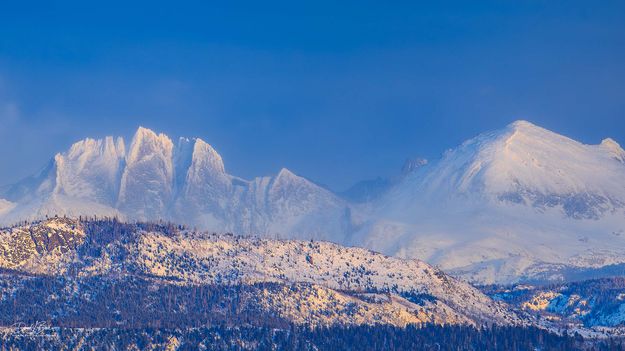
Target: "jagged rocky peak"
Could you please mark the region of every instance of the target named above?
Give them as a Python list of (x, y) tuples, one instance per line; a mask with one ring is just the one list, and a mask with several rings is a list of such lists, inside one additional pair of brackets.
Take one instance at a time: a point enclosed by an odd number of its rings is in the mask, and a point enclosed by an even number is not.
[(318, 186), (303, 177), (297, 175), (291, 171), (286, 168), (282, 168), (279, 172), (274, 178), (272, 184), (271, 190), (275, 192), (278, 191), (278, 192), (289, 191), (299, 188), (309, 189), (312, 188), (319, 188)]
[(182, 142), (185, 150), (179, 152), (185, 155), (187, 164), (177, 167), (177, 178), (180, 185), (176, 201), (174, 205), (177, 218), (185, 218), (187, 223), (196, 223), (204, 227), (209, 227), (215, 229), (222, 229), (226, 227), (223, 220), (232, 202), (231, 181), (232, 177), (225, 172), (224, 164), (221, 157), (212, 146), (197, 137), (196, 139), (186, 139)]
[(303, 178), (298, 176), (294, 173), (288, 169), (283, 167), (284, 168), (281, 168), (276, 177), (277, 179), (290, 180), (296, 180), (303, 179)]
[(88, 138), (73, 144), (67, 152), (56, 154), (54, 161), (56, 170), (54, 192), (56, 194), (99, 202), (109, 205), (115, 204), (121, 170), (125, 157), (125, 146), (122, 138), (107, 137), (103, 139), (94, 139)]
[[(140, 126), (136, 132), (127, 150), (122, 139), (106, 138), (102, 140), (86, 139), (73, 145), (69, 151), (58, 155), (42, 173), (5, 189), (0, 196), (15, 203), (2, 206), (1, 222), (9, 224), (24, 219), (38, 219), (46, 215), (113, 215), (135, 220), (170, 219), (212, 230), (239, 230), (244, 234), (271, 235), (275, 230), (309, 232), (312, 225), (316, 231), (331, 232), (340, 227), (344, 205), (330, 192), (284, 169), (276, 176), (249, 181), (227, 174), (222, 157), (212, 146), (198, 138), (180, 138), (175, 145), (168, 136)], [(305, 221), (305, 215), (313, 215), (327, 219)]]
[(215, 171), (221, 173), (225, 173), (224, 163), (221, 156), (219, 154), (212, 146), (201, 139), (198, 138), (194, 139), (193, 158), (193, 167), (198, 168), (198, 167), (207, 168)]
[(127, 159), (127, 163), (131, 164), (146, 158), (151, 158), (154, 156), (158, 156), (171, 159), (173, 151), (173, 143), (169, 137), (163, 133), (157, 134), (151, 130), (143, 127), (139, 127), (134, 136), (132, 142)]
[(118, 158), (125, 156), (125, 144), (123, 138), (119, 137), (115, 139), (111, 136), (108, 136), (103, 139), (97, 139), (87, 138), (77, 142), (72, 145), (66, 155), (70, 159), (84, 159), (93, 156), (109, 156)]
[(213, 203), (219, 198), (226, 196), (231, 183), (231, 176), (226, 173), (223, 161), (221, 157), (213, 147), (201, 139), (197, 138), (189, 141), (191, 150), (190, 164), (185, 169), (179, 170), (185, 172), (185, 195), (196, 199), (195, 204), (203, 208), (201, 202)]
[(77, 173), (85, 171), (95, 172), (94, 167), (100, 170), (114, 172), (119, 166), (119, 162), (124, 159), (126, 155), (124, 139), (119, 137), (115, 140), (112, 136), (108, 136), (103, 139), (97, 139), (87, 138), (73, 144), (67, 152), (57, 154), (55, 157), (56, 165), (71, 166), (73, 172)]
[(118, 207), (129, 214), (132, 218), (145, 219), (152, 219), (165, 217), (170, 203), (173, 197), (174, 186), (173, 143), (169, 137), (164, 134), (158, 134), (144, 127), (139, 127), (133, 139), (126, 161), (126, 166), (122, 176), (119, 197)]
[[(344, 221), (345, 205), (336, 195), (303, 177), (297, 175), (283, 167), (278, 174), (270, 180), (268, 191), (265, 196), (268, 209), (271, 213), (270, 218), (277, 223), (283, 221), (293, 223), (297, 223), (294, 230), (300, 233), (307, 232), (308, 237), (321, 238), (325, 240), (333, 240), (337, 242), (342, 242), (338, 238), (346, 235), (338, 229)], [(269, 222), (276, 228), (274, 223)], [(285, 231), (284, 227), (280, 231)]]

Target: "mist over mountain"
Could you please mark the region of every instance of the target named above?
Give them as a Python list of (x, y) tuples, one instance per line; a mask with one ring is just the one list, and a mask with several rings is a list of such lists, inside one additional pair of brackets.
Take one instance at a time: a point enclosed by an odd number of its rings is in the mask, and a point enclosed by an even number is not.
[(422, 259), (458, 276), (480, 283), (510, 282), (534, 279), (561, 280), (563, 269), (599, 268), (625, 262), (625, 164), (625, 152), (616, 141), (609, 138), (597, 145), (586, 145), (525, 121), (517, 121), (500, 130), (482, 134), (445, 153), (440, 160), (411, 159), (398, 177), (363, 182), (338, 195), (284, 168), (273, 176), (247, 180), (227, 173), (223, 159), (212, 146), (200, 139), (181, 138), (175, 142), (165, 135), (140, 127), (128, 145), (122, 138), (88, 139), (75, 143), (68, 151), (58, 154), (40, 173), (1, 189), (0, 197), (0, 222), (7, 224), (54, 215), (79, 216), (115, 216), (128, 220), (171, 220), (211, 231), (300, 239), (321, 239), (343, 244), (367, 247), (394, 256)]

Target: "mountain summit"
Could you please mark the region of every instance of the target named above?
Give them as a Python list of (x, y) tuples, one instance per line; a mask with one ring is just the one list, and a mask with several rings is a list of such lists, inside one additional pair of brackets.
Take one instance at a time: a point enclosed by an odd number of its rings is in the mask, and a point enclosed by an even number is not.
[(624, 152), (616, 142), (606, 140), (599, 145), (586, 145), (524, 121), (517, 121), (500, 130), (482, 134), (445, 153), (441, 159), (411, 173), (394, 187), (378, 202), (374, 217), (362, 232), (363, 244), (390, 254), (420, 258), (471, 279), (483, 282), (515, 280), (526, 275), (550, 275), (552, 270), (567, 267), (596, 267), (625, 262), (625, 245), (625, 166), (620, 157)]
[(313, 237), (341, 242), (344, 229), (350, 225), (350, 218), (345, 216), (347, 204), (327, 190), (283, 168), (276, 177), (261, 177), (249, 181), (227, 174), (221, 157), (212, 146), (200, 139), (181, 138), (177, 145), (167, 136), (139, 126), (127, 151), (123, 138), (108, 137), (102, 140), (86, 139), (75, 143), (67, 152), (57, 154), (51, 162), (39, 175), (28, 178), (7, 188), (0, 195), (0, 222), (9, 223), (55, 215), (80, 216), (114, 216), (134, 220), (173, 220), (215, 231), (228, 231), (245, 234)]

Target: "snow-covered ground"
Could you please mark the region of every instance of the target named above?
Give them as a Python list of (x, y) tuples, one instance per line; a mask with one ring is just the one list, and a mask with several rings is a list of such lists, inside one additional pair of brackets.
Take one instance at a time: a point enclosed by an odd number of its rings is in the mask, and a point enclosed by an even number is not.
[[(270, 282), (284, 284), (284, 291), (268, 293), (253, 297), (267, 310), (275, 309), (284, 317), (299, 323), (333, 324), (346, 322), (356, 324), (387, 323), (397, 325), (425, 322), (453, 324), (519, 324), (524, 322), (503, 303), (494, 301), (470, 285), (450, 277), (441, 271), (419, 260), (405, 260), (386, 256), (361, 248), (350, 248), (327, 242), (260, 239), (184, 231), (174, 235), (161, 231), (145, 231), (137, 229), (101, 247), (95, 247), (82, 222), (63, 218), (55, 218), (39, 223), (5, 229), (0, 232), (0, 267), (29, 274), (65, 275), (71, 270), (80, 277), (133, 275), (158, 278), (165, 284), (206, 285), (231, 285)], [(76, 249), (82, 245), (86, 245), (82, 252), (97, 248), (98, 256), (82, 256)]]

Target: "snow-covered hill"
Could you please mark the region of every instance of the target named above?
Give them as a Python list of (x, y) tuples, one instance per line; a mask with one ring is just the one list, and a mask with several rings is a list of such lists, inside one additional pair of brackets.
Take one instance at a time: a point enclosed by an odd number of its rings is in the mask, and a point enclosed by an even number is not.
[[(506, 305), (492, 300), (468, 284), (450, 277), (441, 271), (421, 261), (393, 258), (360, 248), (350, 248), (326, 242), (261, 239), (203, 233), (186, 230), (176, 226), (156, 224), (126, 224), (111, 220), (81, 221), (63, 218), (55, 218), (44, 221), (0, 230), (0, 268), (10, 271), (10, 277), (33, 276), (62, 277), (66, 292), (62, 293), (62, 300), (40, 308), (53, 310), (49, 313), (61, 314), (66, 310), (76, 311), (80, 307), (64, 305), (76, 303), (111, 290), (110, 284), (127, 284), (134, 279), (152, 279), (152, 292), (170, 285), (189, 287), (206, 286), (244, 286), (237, 309), (254, 308), (270, 316), (276, 316), (297, 324), (325, 325), (340, 324), (389, 324), (402, 326), (411, 323), (463, 324), (480, 325), (484, 323), (511, 324), (524, 323)], [(25, 289), (26, 284), (7, 282), (7, 289)], [(42, 292), (23, 291), (28, 297)], [(101, 283), (104, 291), (97, 291)]]
[(127, 151), (123, 139), (108, 137), (102, 140), (86, 139), (76, 143), (67, 152), (58, 154), (41, 172), (5, 189), (0, 194), (0, 217), (0, 223), (9, 224), (28, 219), (39, 219), (53, 215), (84, 216), (115, 216), (135, 220), (153, 220), (168, 219), (214, 231), (273, 236), (326, 239), (341, 242), (352, 225), (348, 204), (329, 191), (283, 168), (275, 177), (261, 177), (249, 181), (227, 174), (221, 156), (208, 144), (200, 139), (181, 138), (176, 145), (165, 135), (139, 127)]
[(598, 145), (586, 145), (523, 121), (518, 121), (501, 130), (480, 135), (447, 152), (441, 159), (418, 169), (407, 176), (378, 202), (371, 221), (362, 231), (360, 244), (401, 257), (417, 257), (474, 281), (487, 283), (512, 281), (537, 276), (558, 279), (558, 271), (565, 266), (582, 267), (598, 267), (625, 261), (625, 151), (613, 140), (607, 139)]

